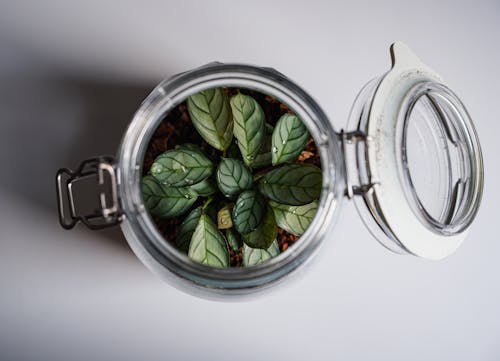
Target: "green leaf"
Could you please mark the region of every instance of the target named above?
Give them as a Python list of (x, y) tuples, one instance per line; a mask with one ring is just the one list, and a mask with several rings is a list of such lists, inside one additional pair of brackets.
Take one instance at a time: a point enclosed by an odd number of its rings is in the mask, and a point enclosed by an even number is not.
[(189, 248), (188, 256), (195, 261), (210, 266), (224, 268), (229, 266), (229, 251), (223, 235), (221, 234), (213, 220), (207, 214), (202, 214), (194, 231)]
[(245, 244), (242, 251), (243, 259), (243, 266), (253, 266), (264, 262), (276, 256), (280, 253), (279, 247), (277, 241), (273, 241), (268, 249), (252, 248)]
[(322, 173), (320, 168), (310, 164), (289, 164), (273, 170), (264, 175), (259, 181), (259, 189), (263, 195), (278, 203), (290, 205), (302, 205), (310, 203), (319, 198), (322, 190)]
[(308, 204), (300, 206), (293, 206), (281, 204), (271, 201), (270, 200), (269, 204), (273, 210), (278, 227), (294, 235), (299, 236), (303, 234), (310, 224), (316, 213), (318, 205), (318, 201), (314, 201)]
[(296, 115), (290, 114), (284, 114), (278, 121), (272, 135), (272, 164), (275, 165), (288, 161), (293, 161), (298, 157), (304, 148), (309, 137), (309, 134), (307, 129), (300, 119)]
[(176, 244), (178, 249), (187, 254), (188, 252), (191, 239), (197, 225), (202, 213), (201, 207), (197, 207), (191, 211), (181, 224), (178, 233), (176, 237)]
[(231, 249), (238, 251), (242, 244), (241, 236), (232, 228), (228, 228), (230, 229), (226, 229), (226, 238)]
[(227, 197), (231, 197), (237, 195), (242, 191), (251, 187), (253, 182), (251, 173), (243, 163), (243, 162), (235, 159), (227, 158), (222, 158), (216, 172), (216, 178), (217, 184), (222, 193)]
[(197, 192), (198, 196), (206, 197), (211, 195), (217, 192), (217, 186), (216, 186), (214, 181), (210, 178), (206, 178), (200, 182), (192, 185), (190, 188)]
[(256, 230), (246, 234), (242, 234), (242, 238), (245, 244), (253, 248), (268, 249), (273, 241), (276, 240), (277, 234), (277, 227), (276, 223), (272, 209), (268, 206), (265, 213), (263, 220)]
[(141, 190), (144, 202), (144, 203), (151, 214), (165, 218), (172, 218), (183, 214), (191, 207), (198, 197), (197, 193), (188, 187), (172, 187), (166, 186), (158, 182), (158, 180), (151, 176), (147, 175), (141, 179)]
[(245, 164), (250, 166), (254, 161), (264, 141), (265, 133), (265, 116), (263, 111), (259, 104), (250, 96), (241, 94), (237, 94), (231, 98), (230, 103), (234, 120), (234, 136), (236, 137), (241, 154)]
[(209, 159), (200, 152), (186, 149), (176, 149), (167, 151), (156, 158), (151, 167), (151, 174), (159, 181), (163, 184), (177, 187), (182, 186), (191, 185), (199, 182), (210, 176), (213, 172), (213, 166)]
[(273, 126), (266, 123), (266, 134), (261, 148), (259, 152), (256, 156), (254, 162), (251, 167), (255, 169), (263, 167), (268, 166), (272, 164), (272, 156), (271, 152), (272, 148), (272, 140)]
[(218, 211), (217, 216), (217, 221), (218, 229), (227, 229), (233, 227), (233, 224), (231, 216), (232, 205), (226, 205)]
[(219, 150), (224, 150), (228, 148), (231, 143), (233, 135), (233, 121), (228, 98), (226, 94), (222, 88), (212, 88), (200, 92), (191, 96), (187, 99), (187, 108), (194, 126), (203, 139), (213, 147)]
[(255, 230), (263, 220), (266, 209), (265, 199), (257, 191), (249, 190), (241, 193), (237, 199), (232, 213), (234, 226), (239, 233), (243, 234), (251, 232)]

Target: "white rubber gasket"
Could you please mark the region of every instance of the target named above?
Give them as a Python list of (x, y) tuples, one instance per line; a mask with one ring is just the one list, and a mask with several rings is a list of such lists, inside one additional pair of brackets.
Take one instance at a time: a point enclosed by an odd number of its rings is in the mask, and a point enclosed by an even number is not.
[(444, 84), (443, 80), (436, 73), (421, 62), (405, 44), (398, 42), (392, 45), (391, 50), (393, 65), (380, 84), (374, 96), (368, 121), (367, 134), (374, 142), (367, 149), (367, 159), (374, 184), (373, 192), (386, 223), (394, 235), (409, 252), (417, 256), (428, 259), (441, 259), (453, 253), (459, 246), (466, 236), (468, 230), (452, 235), (444, 235), (433, 231), (421, 222), (416, 216), (408, 202), (404, 187), (401, 181), (398, 165), (398, 155), (402, 151), (397, 146), (396, 135), (398, 116), (403, 99), (410, 89), (419, 82), (432, 81)]

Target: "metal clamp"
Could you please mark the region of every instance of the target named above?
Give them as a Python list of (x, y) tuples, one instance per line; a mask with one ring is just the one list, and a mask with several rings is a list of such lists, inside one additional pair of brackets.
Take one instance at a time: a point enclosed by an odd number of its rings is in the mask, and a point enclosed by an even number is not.
[(344, 165), (345, 177), (346, 185), (345, 194), (350, 200), (356, 195), (364, 195), (371, 191), (376, 183), (370, 182), (366, 184), (361, 184), (357, 185), (353, 183), (353, 178), (360, 178), (358, 177), (354, 177), (353, 173), (359, 174), (347, 166), (350, 164), (356, 165), (356, 159), (351, 159), (348, 145), (352, 145), (357, 146), (360, 141), (364, 142), (365, 144), (369, 142), (367, 135), (363, 132), (359, 130), (349, 132), (345, 132), (342, 128), (340, 135), (341, 136), (342, 148), (344, 155)]
[(56, 176), (56, 185), (58, 205), (59, 219), (61, 226), (66, 229), (71, 229), (80, 221), (86, 225), (89, 229), (100, 229), (116, 225), (121, 221), (121, 212), (118, 199), (115, 159), (109, 156), (102, 156), (83, 161), (75, 172), (64, 167), (58, 170)]

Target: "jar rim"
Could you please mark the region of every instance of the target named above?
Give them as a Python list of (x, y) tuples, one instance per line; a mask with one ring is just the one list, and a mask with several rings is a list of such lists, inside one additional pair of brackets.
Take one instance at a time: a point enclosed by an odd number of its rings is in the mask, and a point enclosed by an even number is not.
[[(344, 176), (339, 136), (334, 130), (328, 118), (313, 98), (299, 86), (273, 69), (241, 64), (210, 63), (202, 67), (175, 76), (160, 83), (144, 101), (134, 116), (122, 140), (118, 155), (118, 173), (119, 193), (125, 217), (122, 223), (122, 229), (131, 247), (139, 258), (153, 271), (185, 291), (211, 296), (217, 294), (246, 294), (259, 289), (264, 289), (291, 274), (314, 255), (322, 242), (338, 211), (343, 197)], [(139, 184), (142, 173), (142, 163), (146, 148), (153, 133), (167, 112), (191, 95), (205, 89), (222, 86), (250, 88), (277, 98), (291, 108), (305, 123), (317, 145), (320, 155), (323, 178), (323, 189), (319, 202), (318, 210), (311, 224), (298, 242), (281, 254), (260, 265), (240, 268), (220, 269), (196, 263), (180, 252), (159, 233), (143, 204)]]
[[(433, 231), (445, 235), (452, 235), (463, 231), (470, 226), (478, 210), (482, 196), (483, 178), (483, 170), (481, 150), (477, 135), (471, 119), (465, 107), (453, 91), (443, 84), (433, 81), (428, 81), (417, 84), (409, 90), (404, 99), (399, 113), (397, 142), (400, 150), (399, 164), (402, 182), (407, 189), (407, 198), (416, 216), (429, 228)], [(443, 150), (448, 159), (452, 146), (459, 155), (457, 161), (459, 165), (455, 171), (450, 170), (446, 175), (449, 186), (449, 193), (445, 200), (447, 204), (441, 217), (436, 217), (427, 210), (418, 193), (413, 180), (409, 165), (407, 138), (412, 114), (418, 102), (424, 99), (428, 100), (431, 106), (429, 110), (436, 113), (437, 125), (440, 129), (440, 138), (449, 140), (450, 146)], [(452, 168), (449, 163), (448, 167)]]

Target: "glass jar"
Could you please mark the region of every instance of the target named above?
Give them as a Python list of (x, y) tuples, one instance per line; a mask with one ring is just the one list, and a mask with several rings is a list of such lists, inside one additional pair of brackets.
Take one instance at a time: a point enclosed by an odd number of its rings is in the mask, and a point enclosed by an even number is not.
[[(246, 65), (213, 63), (175, 76), (160, 83), (144, 101), (133, 118), (123, 138), (117, 157), (100, 157), (84, 161), (77, 171), (62, 169), (57, 173), (57, 192), (61, 226), (68, 229), (80, 221), (93, 229), (119, 224), (130, 246), (141, 261), (155, 273), (182, 290), (207, 297), (242, 295), (266, 289), (279, 283), (300, 269), (318, 250), (335, 219), (344, 198), (353, 199), (364, 222), (377, 240), (392, 251), (433, 259), (440, 259), (452, 253), (464, 238), (477, 211), (482, 194), (483, 168), (480, 146), (471, 120), (464, 106), (438, 75), (419, 61), (405, 44), (396, 43), (391, 46), (392, 70), (366, 84), (356, 99), (348, 121), (348, 130), (335, 131), (327, 116), (309, 94), (285, 76), (272, 69)], [(142, 163), (149, 140), (166, 114), (190, 95), (212, 87), (235, 87), (248, 88), (273, 96), (293, 110), (307, 126), (320, 154), (323, 176), (323, 188), (316, 215), (307, 230), (291, 248), (266, 262), (252, 267), (220, 269), (195, 263), (164, 239), (156, 228), (143, 203), (139, 185), (142, 174)]]

